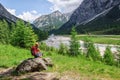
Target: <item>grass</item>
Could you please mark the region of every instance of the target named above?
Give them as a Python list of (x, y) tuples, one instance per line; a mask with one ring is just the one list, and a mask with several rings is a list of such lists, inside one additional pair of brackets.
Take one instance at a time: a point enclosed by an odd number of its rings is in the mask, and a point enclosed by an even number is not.
[(109, 66), (104, 64), (100, 62), (94, 62), (87, 60), (86, 61), (84, 57), (79, 57), (75, 58), (77, 57), (72, 57), (64, 56), (56, 54), (53, 54), (53, 56), (50, 56), (54, 62), (55, 66), (51, 69), (49, 70), (55, 72), (61, 72), (59, 73), (64, 74), (64, 72), (72, 72), (72, 75), (76, 75), (76, 73), (83, 76), (91, 77), (96, 79), (97, 78), (107, 78), (107, 80), (109, 80), (110, 77), (110, 80), (119, 80), (120, 78), (120, 68), (118, 68), (114, 66)]
[(78, 35), (79, 39), (85, 41), (85, 39), (86, 37), (90, 39), (92, 40), (90, 41), (93, 41), (95, 43), (107, 44), (120, 45), (120, 35), (89, 35), (91, 36), (87, 35), (79, 35), (79, 37)]
[[(120, 68), (118, 68), (114, 66), (109, 66), (104, 64), (100, 62), (95, 62), (87, 60), (83, 57), (80, 56), (76, 57), (63, 56), (58, 54), (55, 53), (57, 52), (52, 52), (48, 51), (48, 52), (43, 51), (44, 55), (44, 57), (50, 57), (53, 61), (54, 65), (53, 67), (48, 69), (46, 72), (58, 72), (63, 76), (67, 74), (68, 75), (75, 76), (77, 75), (81, 77), (86, 77), (87, 79), (87, 76), (89, 80), (98, 80), (102, 79), (107, 80), (120, 80)], [(1, 68), (12, 67), (17, 65), (21, 62), (20, 61), (26, 60), (24, 59), (30, 58), (32, 57), (29, 50), (22, 49), (13, 47), (10, 45), (0, 45), (0, 66)], [(86, 79), (81, 79), (84, 80)]]
[(17, 65), (22, 61), (26, 59), (31, 57), (30, 51), (28, 50), (17, 48), (14, 47), (10, 45), (0, 45), (0, 67), (5, 67), (5, 68)]

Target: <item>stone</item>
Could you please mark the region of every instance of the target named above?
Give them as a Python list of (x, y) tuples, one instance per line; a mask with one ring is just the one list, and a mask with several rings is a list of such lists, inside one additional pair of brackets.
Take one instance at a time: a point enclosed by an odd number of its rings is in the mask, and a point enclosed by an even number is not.
[(25, 60), (21, 63), (19, 64), (15, 70), (17, 73), (21, 73), (32, 72), (38, 71), (47, 70), (47, 66), (52, 65), (53, 65), (50, 58), (30, 58), (26, 60)]
[(46, 65), (52, 67), (53, 65), (52, 60), (49, 58), (43, 58), (43, 60), (44, 60)]

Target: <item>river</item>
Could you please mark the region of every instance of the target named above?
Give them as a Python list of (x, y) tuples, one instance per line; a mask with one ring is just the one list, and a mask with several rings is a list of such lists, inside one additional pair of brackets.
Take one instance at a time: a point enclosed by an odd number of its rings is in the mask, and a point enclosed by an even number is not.
[[(50, 36), (47, 40), (43, 41), (49, 46), (52, 46), (56, 48), (59, 48), (60, 44), (62, 43), (69, 47), (70, 43), (70, 38), (69, 37), (59, 36), (55, 36), (54, 35)], [(101, 55), (102, 57), (107, 46), (110, 46), (111, 48), (112, 53), (117, 53), (118, 46), (119, 48), (120, 46), (116, 45), (100, 44), (96, 43), (94, 43), (95, 47), (99, 49)], [(81, 47), (82, 51), (86, 51), (86, 49), (84, 45), (84, 41), (79, 41), (81, 46), (80, 49)]]

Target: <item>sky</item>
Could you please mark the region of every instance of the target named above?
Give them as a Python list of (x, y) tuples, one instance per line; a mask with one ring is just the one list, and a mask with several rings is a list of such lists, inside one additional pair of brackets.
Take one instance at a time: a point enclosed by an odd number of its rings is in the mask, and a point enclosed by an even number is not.
[(73, 11), (80, 5), (83, 0), (0, 0), (0, 3), (12, 14), (22, 19), (30, 22), (34, 21), (34, 20), (42, 15), (50, 14), (51, 13), (57, 10), (61, 11), (63, 13), (68, 13)]

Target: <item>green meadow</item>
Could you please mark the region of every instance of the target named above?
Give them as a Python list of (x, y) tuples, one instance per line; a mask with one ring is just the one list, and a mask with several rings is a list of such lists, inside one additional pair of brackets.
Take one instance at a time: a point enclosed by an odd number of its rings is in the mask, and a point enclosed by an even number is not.
[(79, 35), (78, 38), (79, 36), (79, 40), (81, 40), (85, 41), (87, 37), (88, 38), (93, 42), (96, 43), (107, 44), (120, 45), (120, 35)]
[[(61, 74), (62, 75), (64, 75), (65, 72), (69, 74), (70, 72), (72, 75), (73, 76), (80, 75), (82, 77), (89, 77), (90, 79), (91, 80), (102, 80), (100, 79), (107, 80), (119, 80), (120, 78), (120, 68), (118, 68), (114, 66), (112, 66), (106, 65), (100, 62), (96, 62), (90, 61), (84, 58), (86, 57), (82, 56), (74, 57), (59, 55), (61, 54), (57, 54), (57, 52), (46, 51), (42, 51), (44, 55), (44, 57), (50, 57), (52, 60), (54, 64), (55, 65), (51, 68), (48, 68), (48, 70), (44, 72), (57, 72)], [(28, 58), (32, 58), (30, 51), (30, 50), (18, 48), (14, 47), (10, 45), (0, 45), (0, 68), (4, 68), (15, 67), (22, 61)]]

